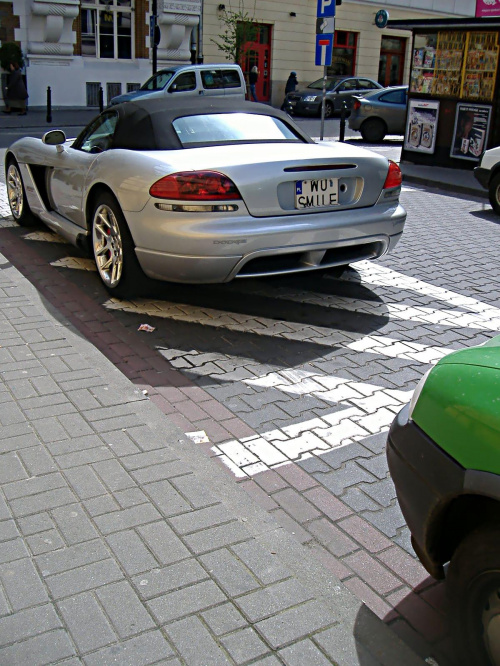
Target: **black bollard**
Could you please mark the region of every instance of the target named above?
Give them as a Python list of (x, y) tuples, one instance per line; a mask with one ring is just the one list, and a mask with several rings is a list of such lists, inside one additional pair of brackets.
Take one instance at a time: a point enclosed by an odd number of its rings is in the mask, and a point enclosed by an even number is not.
[(344, 143), (345, 138), (346, 116), (346, 106), (345, 102), (342, 102), (341, 110), (340, 123), (339, 141)]
[(52, 120), (52, 116), (51, 95), (51, 89), (49, 85), (47, 88), (47, 103), (46, 122), (51, 124)]
[(103, 90), (102, 85), (99, 89), (99, 107), (101, 114), (103, 111), (104, 106), (103, 97)]

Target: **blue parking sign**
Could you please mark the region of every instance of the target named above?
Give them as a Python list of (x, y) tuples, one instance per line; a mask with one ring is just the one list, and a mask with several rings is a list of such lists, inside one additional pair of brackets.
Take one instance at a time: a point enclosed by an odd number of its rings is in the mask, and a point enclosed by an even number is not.
[(336, 0), (317, 0), (317, 17), (330, 17), (335, 16), (336, 4)]
[(333, 52), (333, 46), (334, 34), (316, 34), (316, 41), (315, 65), (326, 66), (331, 65)]

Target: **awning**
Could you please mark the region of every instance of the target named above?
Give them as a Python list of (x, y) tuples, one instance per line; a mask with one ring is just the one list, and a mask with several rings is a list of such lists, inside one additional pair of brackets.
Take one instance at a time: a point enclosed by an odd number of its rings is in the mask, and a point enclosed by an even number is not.
[(387, 26), (389, 28), (401, 30), (413, 30), (456, 29), (500, 29), (500, 15), (499, 17), (483, 18), (476, 18), (472, 17), (468, 18), (417, 19), (401, 20), (389, 20)]

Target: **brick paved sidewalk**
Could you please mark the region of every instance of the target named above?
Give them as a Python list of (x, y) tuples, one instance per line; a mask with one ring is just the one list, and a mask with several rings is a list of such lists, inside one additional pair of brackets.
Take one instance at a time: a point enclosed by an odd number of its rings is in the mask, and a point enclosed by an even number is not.
[(76, 334), (66, 321), (57, 321), (31, 285), (0, 255), (0, 584), (0, 662), (3, 666), (49, 664), (187, 664), (191, 665), (246, 664), (414, 664), (423, 664), (385, 625), (257, 505), (97, 350)]

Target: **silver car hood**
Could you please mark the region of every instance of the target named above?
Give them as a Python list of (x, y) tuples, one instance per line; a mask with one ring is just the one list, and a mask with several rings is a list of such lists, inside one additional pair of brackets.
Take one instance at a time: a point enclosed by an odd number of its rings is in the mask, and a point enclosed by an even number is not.
[(258, 217), (278, 215), (310, 213), (311, 209), (296, 210), (295, 205), (295, 186), (297, 181), (330, 178), (339, 179), (339, 204), (331, 207), (331, 211), (371, 206), (377, 202), (388, 172), (387, 159), (370, 151), (340, 143), (335, 145), (282, 143), (255, 144), (220, 146), (187, 149), (178, 151), (148, 152), (148, 156), (170, 167), (165, 173), (194, 170), (216, 170), (228, 176), (237, 186), (250, 213)]

